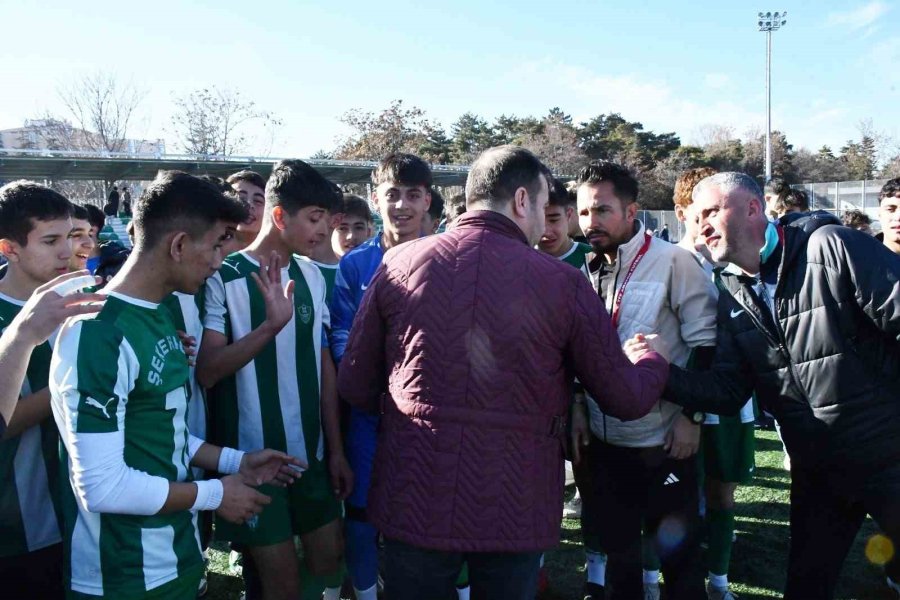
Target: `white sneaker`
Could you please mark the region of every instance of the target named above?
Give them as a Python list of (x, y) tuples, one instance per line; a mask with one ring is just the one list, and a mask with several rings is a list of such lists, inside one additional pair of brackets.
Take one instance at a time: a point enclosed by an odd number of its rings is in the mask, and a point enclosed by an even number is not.
[(643, 583), (644, 596), (644, 600), (660, 600), (661, 595), (659, 582), (655, 583)]
[(714, 588), (707, 582), (706, 588), (708, 600), (736, 600), (738, 597), (727, 589)]
[(563, 518), (570, 519), (580, 519), (582, 511), (582, 500), (580, 496), (576, 496), (564, 505), (563, 512)]

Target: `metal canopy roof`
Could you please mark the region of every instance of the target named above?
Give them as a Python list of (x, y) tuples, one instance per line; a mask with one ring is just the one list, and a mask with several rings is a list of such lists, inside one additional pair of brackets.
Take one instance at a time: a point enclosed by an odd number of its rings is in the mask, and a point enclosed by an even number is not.
[[(128, 155), (90, 156), (83, 152), (10, 150), (0, 148), (0, 179), (7, 180), (23, 179), (40, 180), (101, 180), (108, 181), (131, 180), (143, 181), (152, 180), (159, 170), (178, 170), (198, 175), (206, 174), (224, 177), (243, 169), (251, 169), (268, 178), (277, 158), (235, 157), (215, 157), (211, 159), (200, 159), (187, 156), (142, 156)], [(326, 177), (337, 184), (366, 183), (370, 182), (370, 173), (377, 163), (368, 161), (354, 161), (303, 159)], [(434, 184), (438, 186), (464, 185), (469, 167), (456, 165), (432, 165)]]

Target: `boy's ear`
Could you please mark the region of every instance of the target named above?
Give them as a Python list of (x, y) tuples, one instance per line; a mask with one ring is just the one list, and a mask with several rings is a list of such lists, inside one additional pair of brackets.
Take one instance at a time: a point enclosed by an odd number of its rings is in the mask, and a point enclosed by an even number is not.
[(181, 262), (183, 258), (185, 245), (188, 240), (188, 234), (185, 232), (177, 232), (172, 238), (170, 245), (170, 256), (177, 262)]
[(286, 214), (284, 208), (281, 206), (275, 206), (272, 210), (272, 217), (273, 223), (278, 229), (283, 231), (285, 228), (285, 218)]
[(20, 245), (14, 241), (3, 237), (0, 241), (0, 254), (2, 254), (9, 260), (14, 262), (18, 260), (18, 252)]

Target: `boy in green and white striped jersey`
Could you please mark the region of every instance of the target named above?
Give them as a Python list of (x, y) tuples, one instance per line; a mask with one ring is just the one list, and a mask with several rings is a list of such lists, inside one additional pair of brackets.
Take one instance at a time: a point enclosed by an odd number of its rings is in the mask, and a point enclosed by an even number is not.
[[(159, 304), (174, 291), (193, 294), (221, 264), (223, 244), (247, 213), (242, 205), (223, 196), (213, 185), (181, 172), (161, 172), (134, 206), (136, 247), (123, 267), (103, 290), (108, 299), (97, 316), (71, 319), (61, 329), (54, 348), (50, 380), (53, 414), (62, 437), (62, 457), (69, 476), (63, 491), (65, 554), (64, 570), (69, 598), (195, 598), (203, 566), (196, 525), (196, 511), (215, 510), (222, 518), (239, 523), (255, 516), (270, 499), (249, 486), (271, 481), (287, 484), (296, 477), (293, 467), (302, 463), (282, 452), (266, 450), (250, 454), (205, 443), (188, 432), (188, 362), (169, 311)], [(191, 466), (226, 474), (222, 480), (193, 481)]]
[(586, 277), (590, 277), (588, 268), (589, 256), (593, 251), (590, 245), (574, 241), (569, 235), (569, 222), (575, 212), (575, 207), (571, 205), (568, 193), (564, 185), (559, 180), (553, 179), (548, 204), (545, 210), (545, 231), (538, 244), (538, 249), (565, 262), (582, 271)]
[[(59, 464), (57, 450), (59, 437), (50, 415), (48, 383), (52, 340), (37, 346), (32, 350), (18, 402), (0, 442), (0, 579), (5, 597), (62, 598), (62, 539), (59, 517)], [(8, 261), (7, 271), (0, 283), (0, 329), (6, 329), (38, 287), (67, 271), (72, 252), (68, 237), (72, 228), (71, 215), (72, 207), (68, 200), (56, 192), (33, 182), (19, 181), (0, 188), (0, 251)]]
[[(340, 503), (352, 489), (352, 473), (344, 456), (339, 424), (334, 366), (323, 329), (329, 324), (325, 279), (314, 264), (296, 255), (310, 256), (319, 244), (326, 244), (329, 213), (342, 200), (339, 190), (304, 161), (288, 160), (276, 164), (266, 186), (266, 209), (260, 234), (245, 250), (228, 256), (220, 270), (207, 282), (205, 327), (197, 368), (198, 381), (207, 388), (216, 385), (215, 401), (210, 405), (216, 439), (245, 450), (270, 447), (292, 453), (310, 464), (301, 481), (285, 490), (268, 490), (274, 500), (251, 526), (234, 527), (217, 519), (217, 536), (248, 548), (267, 597), (298, 597), (300, 585), (293, 535), (300, 535), (308, 570), (314, 575), (338, 574), (343, 550)], [(335, 582), (328, 594), (339, 592), (339, 582)]]

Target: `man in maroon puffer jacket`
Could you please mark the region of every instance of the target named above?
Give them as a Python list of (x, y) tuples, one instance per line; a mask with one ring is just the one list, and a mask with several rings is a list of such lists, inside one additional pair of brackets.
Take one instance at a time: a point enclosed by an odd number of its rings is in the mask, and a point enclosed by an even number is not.
[(563, 494), (563, 435), (575, 376), (608, 413), (626, 421), (644, 416), (658, 399), (667, 378), (667, 363), (645, 345), (634, 346), (627, 358), (602, 302), (580, 271), (532, 249), (544, 231), (549, 173), (540, 161), (525, 149), (507, 146), (486, 150), (472, 167), (466, 185), (467, 211), (449, 232), (404, 244), (388, 252), (370, 285), (355, 320), (339, 374), (339, 393), (353, 405), (382, 413), (368, 515), (386, 537), (386, 596), (392, 600), (450, 598), (461, 564), (468, 560), (473, 599), (533, 600), (541, 552), (558, 543)]

